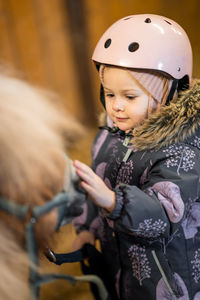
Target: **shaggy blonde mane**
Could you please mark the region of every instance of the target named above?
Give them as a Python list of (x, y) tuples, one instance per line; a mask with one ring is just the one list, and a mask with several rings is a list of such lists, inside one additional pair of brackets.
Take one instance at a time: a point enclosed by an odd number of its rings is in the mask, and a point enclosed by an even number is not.
[[(31, 86), (27, 83), (18, 79), (0, 75), (0, 117), (1, 121), (0, 132), (0, 196), (18, 203), (29, 205), (31, 209), (35, 205), (41, 205), (50, 200), (62, 189), (64, 182), (64, 175), (67, 167), (64, 155), (65, 149), (77, 134), (80, 135), (82, 130), (69, 114), (64, 113), (55, 103), (59, 101), (55, 96), (37, 88)], [(0, 287), (0, 299), (4, 300), (25, 299), (30, 299), (30, 292), (28, 282), (28, 268), (29, 262), (25, 248), (24, 227), (24, 222), (20, 221), (15, 217), (0, 211), (0, 272), (1, 276)], [(40, 218), (37, 223), (36, 228), (36, 236), (38, 247), (41, 249), (47, 245), (55, 229), (57, 214), (57, 209)]]

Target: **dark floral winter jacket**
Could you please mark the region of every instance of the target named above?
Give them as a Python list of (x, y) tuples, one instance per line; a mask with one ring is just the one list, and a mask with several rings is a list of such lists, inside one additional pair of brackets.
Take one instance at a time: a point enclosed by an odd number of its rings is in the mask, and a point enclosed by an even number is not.
[(104, 181), (107, 186), (116, 192), (116, 205), (114, 211), (110, 214), (106, 214), (103, 210), (95, 208), (93, 203), (89, 201), (83, 215), (76, 220), (76, 225), (80, 230), (87, 229), (94, 233), (99, 240), (106, 265), (105, 271), (111, 280), (110, 284), (114, 285), (119, 299), (128, 300), (200, 300), (200, 82), (196, 81), (190, 89), (182, 94), (176, 102), (164, 107), (160, 111), (144, 122), (142, 126), (135, 130), (132, 137), (115, 128), (103, 127), (97, 135), (92, 151), (93, 161), (92, 168)]

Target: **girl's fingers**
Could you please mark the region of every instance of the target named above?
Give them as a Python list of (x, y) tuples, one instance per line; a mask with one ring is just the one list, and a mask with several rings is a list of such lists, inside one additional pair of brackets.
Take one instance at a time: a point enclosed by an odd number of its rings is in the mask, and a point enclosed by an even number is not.
[(93, 172), (90, 167), (83, 163), (77, 160), (74, 161), (74, 166), (79, 169), (85, 172), (89, 172), (92, 171)]
[(96, 175), (91, 168), (84, 164), (78, 161), (76, 161), (75, 160), (74, 165), (76, 169), (76, 173), (82, 178), (87, 181), (90, 180), (90, 182), (94, 180), (95, 175)]
[(81, 170), (77, 169), (76, 172), (79, 177), (83, 180), (87, 182), (91, 181), (90, 180), (90, 178), (87, 173), (86, 173)]
[(76, 172), (78, 176), (88, 184), (92, 186), (94, 185), (95, 181), (95, 180), (94, 176), (91, 176), (91, 174), (86, 173), (81, 170), (78, 169)]
[(83, 181), (82, 183), (81, 181), (81, 185), (84, 190), (92, 197), (94, 197), (94, 190), (90, 185)]

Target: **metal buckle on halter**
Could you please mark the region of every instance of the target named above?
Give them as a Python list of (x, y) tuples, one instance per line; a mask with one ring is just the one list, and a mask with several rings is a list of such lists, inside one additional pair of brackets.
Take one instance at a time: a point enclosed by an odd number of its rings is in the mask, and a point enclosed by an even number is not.
[(49, 259), (48, 260), (55, 263), (56, 261), (56, 257), (53, 251), (48, 247), (47, 246), (44, 252), (45, 256)]

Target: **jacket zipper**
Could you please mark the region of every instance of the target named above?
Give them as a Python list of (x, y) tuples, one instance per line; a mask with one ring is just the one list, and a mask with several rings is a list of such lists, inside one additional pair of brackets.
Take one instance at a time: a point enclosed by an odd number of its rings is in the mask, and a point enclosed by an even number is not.
[[(132, 152), (132, 149), (128, 148), (124, 157), (122, 161), (122, 162), (126, 163), (129, 157)], [(126, 136), (123, 143), (123, 146), (128, 147), (129, 141), (130, 143), (131, 137), (130, 136)]]

